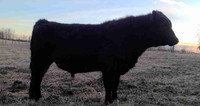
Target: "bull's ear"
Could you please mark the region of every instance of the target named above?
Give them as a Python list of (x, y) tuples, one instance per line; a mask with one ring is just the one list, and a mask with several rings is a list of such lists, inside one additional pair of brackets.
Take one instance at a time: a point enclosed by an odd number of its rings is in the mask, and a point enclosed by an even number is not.
[(165, 17), (163, 13), (162, 12), (157, 10), (153, 10), (152, 13), (152, 17), (154, 21), (159, 20), (161, 20), (161, 18)]
[(155, 9), (152, 13), (153, 21), (160, 22), (164, 23), (162, 22), (166, 23), (166, 24), (171, 26), (171, 22), (170, 21), (167, 17), (168, 16), (166, 16), (160, 11), (155, 11)]
[(156, 14), (156, 12), (158, 11), (154, 10), (153, 9), (152, 14)]
[(158, 11), (154, 10), (153, 9), (152, 14), (150, 18), (150, 19), (153, 23), (156, 19), (156, 15), (157, 13), (156, 12)]
[(158, 17), (159, 11), (155, 10), (152, 11), (152, 16), (155, 21)]

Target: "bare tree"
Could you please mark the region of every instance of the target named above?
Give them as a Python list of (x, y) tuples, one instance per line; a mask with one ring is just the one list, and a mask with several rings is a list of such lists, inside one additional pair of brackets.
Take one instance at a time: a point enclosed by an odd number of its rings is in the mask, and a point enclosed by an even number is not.
[(14, 35), (15, 31), (14, 30), (10, 30), (10, 40), (12, 40), (12, 44), (13, 44), (14, 38), (15, 33)]
[(2, 40), (3, 44), (6, 44), (6, 40), (5, 39), (7, 38), (7, 34), (5, 30), (5, 28), (0, 29), (2, 30), (3, 35)]
[(31, 40), (31, 36), (29, 36), (28, 39), (29, 42)]
[(198, 39), (198, 48), (200, 51), (200, 24), (199, 26), (197, 35)]
[(198, 41), (198, 48), (200, 51), (200, 35), (198, 35), (199, 40)]
[(2, 42), (3, 45), (4, 42), (3, 41), (4, 35), (3, 31), (0, 30), (0, 38)]
[(171, 51), (172, 52), (176, 51), (175, 50), (175, 46), (176, 45), (172, 46)]
[(0, 31), (0, 39), (3, 39), (3, 33), (4, 32)]
[(2, 40), (3, 38), (5, 45), (7, 42), (7, 40), (13, 40), (14, 38), (14, 30), (13, 30), (9, 28), (2, 28), (1, 33), (1, 35), (0, 33)]

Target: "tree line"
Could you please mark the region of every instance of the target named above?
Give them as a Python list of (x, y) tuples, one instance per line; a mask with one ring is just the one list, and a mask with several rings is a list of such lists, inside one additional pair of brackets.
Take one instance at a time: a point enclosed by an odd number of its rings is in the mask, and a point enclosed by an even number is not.
[(25, 36), (21, 35), (21, 36), (15, 34), (15, 31), (9, 28), (1, 28), (0, 31), (0, 38), (2, 41), (2, 43), (7, 44), (7, 41), (12, 41), (12, 42), (16, 41), (23, 42), (29, 42), (31, 38), (32, 37), (28, 36), (23, 35)]

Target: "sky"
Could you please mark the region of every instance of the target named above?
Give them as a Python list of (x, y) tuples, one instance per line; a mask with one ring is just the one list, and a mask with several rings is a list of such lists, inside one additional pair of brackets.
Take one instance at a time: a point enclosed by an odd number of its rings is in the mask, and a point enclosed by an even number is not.
[(10, 28), (14, 30), (16, 35), (22, 35), (31, 36), (33, 26), (37, 20), (42, 19), (46, 19), (50, 21), (54, 21), (64, 23), (96, 24), (101, 23), (105, 21), (116, 19), (128, 16), (135, 16), (140, 15), (147, 14), (152, 12), (152, 10), (157, 10), (161, 11), (172, 21), (173, 29), (176, 35), (182, 43), (190, 43), (197, 44), (198, 39), (197, 34), (200, 33), (200, 0), (0, 0), (0, 28)]

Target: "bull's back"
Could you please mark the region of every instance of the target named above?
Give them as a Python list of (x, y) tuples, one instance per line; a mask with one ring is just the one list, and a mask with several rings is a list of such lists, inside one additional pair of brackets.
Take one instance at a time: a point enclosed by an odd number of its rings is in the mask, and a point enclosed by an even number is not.
[(40, 20), (35, 24), (32, 35), (31, 44), (31, 50), (34, 49), (43, 49), (51, 46), (52, 49), (59, 50), (63, 50), (63, 52), (67, 51), (70, 52), (70, 50), (73, 54), (80, 53), (94, 53), (102, 44), (102, 37), (99, 33), (98, 28), (93, 25), (72, 24), (62, 24), (53, 22), (49, 22), (45, 20)]

